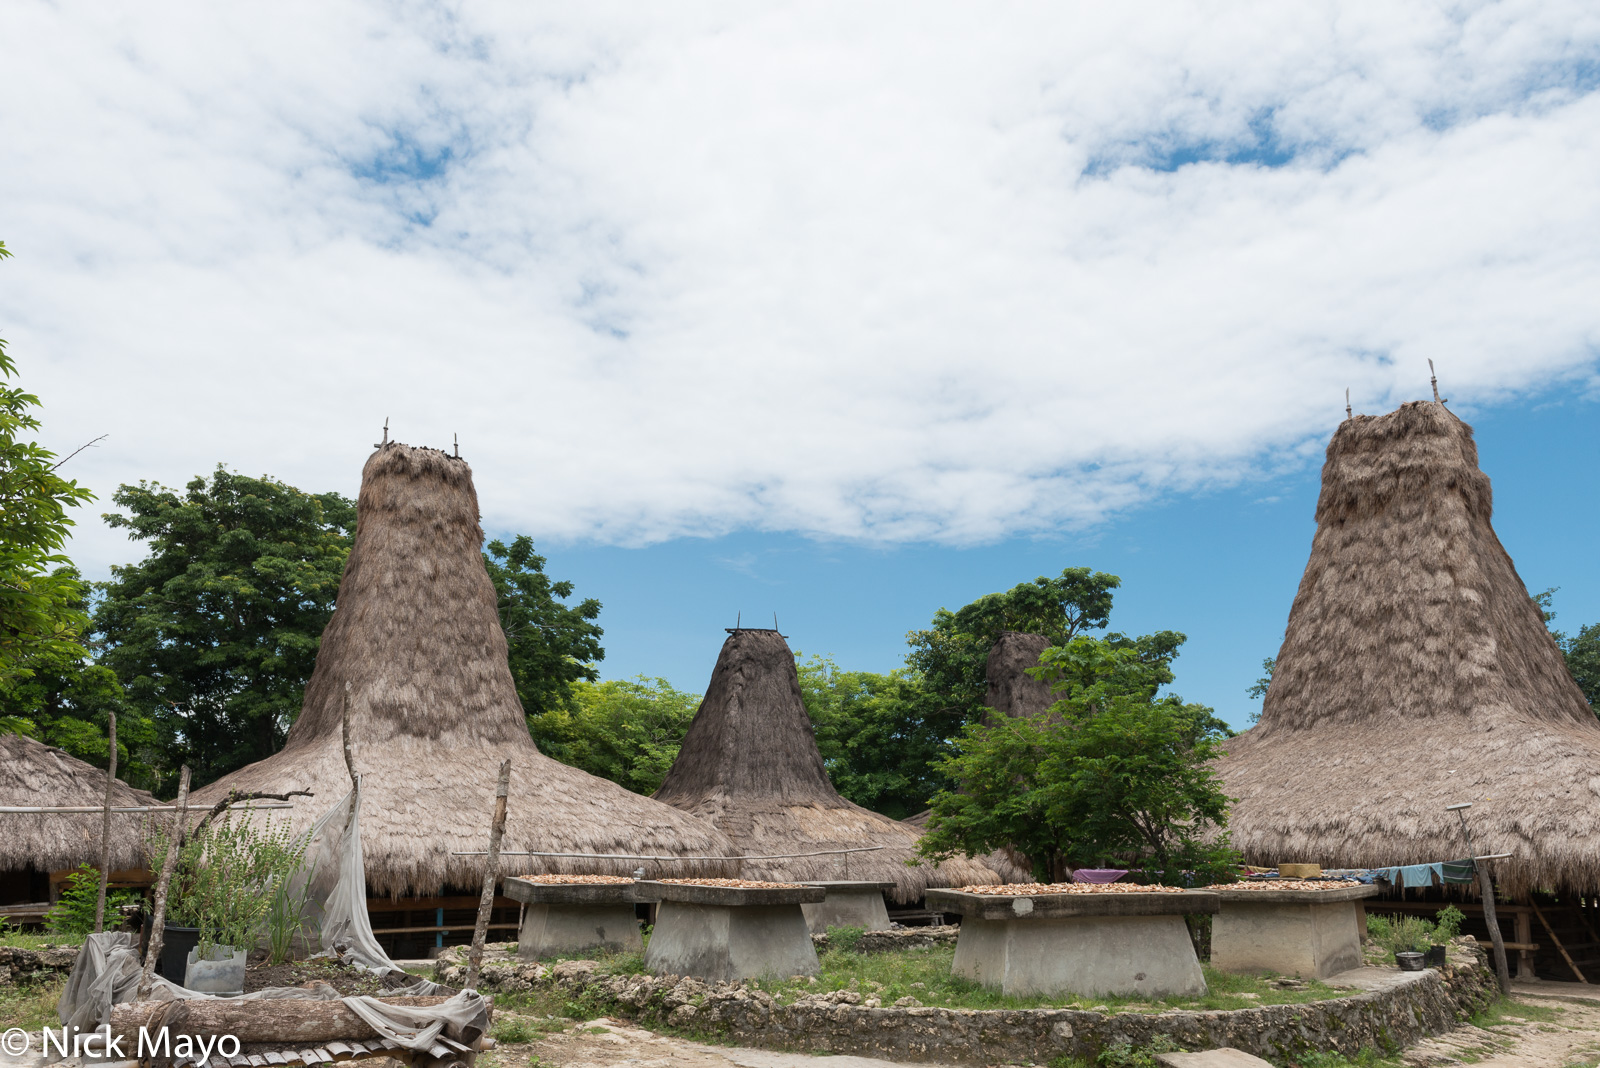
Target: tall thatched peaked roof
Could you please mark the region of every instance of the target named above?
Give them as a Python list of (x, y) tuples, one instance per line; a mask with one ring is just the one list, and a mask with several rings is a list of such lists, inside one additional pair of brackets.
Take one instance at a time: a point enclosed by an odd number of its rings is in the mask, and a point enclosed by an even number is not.
[(1515, 852), (1498, 870), (1511, 894), (1533, 886), (1600, 887), (1600, 728), (1491, 525), (1492, 498), (1469, 427), (1438, 402), (1415, 402), (1383, 416), (1348, 418), (1328, 445), (1310, 559), (1294, 602), (1259, 725), (1230, 742), (1218, 768), (1229, 794), (1238, 798), (1230, 823), (1232, 838), (1253, 862), (1307, 861), (1336, 866), (1376, 866), (1452, 859), (1467, 854), (1451, 803), (1473, 801), (1469, 816), (1480, 853)]
[[(0, 806), (102, 806), (106, 800), (107, 772), (27, 736), (0, 733)], [(34, 869), (57, 872), (84, 863), (99, 864), (104, 816), (97, 814), (49, 814), (0, 814), (0, 870)], [(111, 861), (113, 869), (139, 868), (145, 864), (143, 826), (144, 814), (113, 814)], [(113, 807), (136, 807), (162, 804), (150, 794), (117, 780), (113, 787)]]
[(1028, 674), (1028, 669), (1038, 667), (1041, 654), (1050, 647), (1050, 640), (1042, 635), (1004, 630), (991, 649), (986, 662), (987, 691), (985, 707), (1011, 718), (1031, 718), (1042, 715), (1055, 703), (1049, 684)]
[(783, 880), (852, 878), (895, 882), (894, 899), (903, 902), (919, 899), (928, 886), (964, 885), (995, 880), (996, 874), (976, 861), (959, 859), (938, 865), (909, 866), (920, 834), (913, 828), (849, 802), (839, 795), (829, 780), (802, 700), (793, 654), (777, 630), (734, 629), (723, 646), (703, 700), (685, 736), (679, 755), (654, 797), (708, 821), (726, 833), (748, 856), (881, 846), (876, 852), (838, 856), (742, 862), (743, 878)]
[[(496, 594), (482, 561), (478, 503), (468, 464), (443, 452), (391, 443), (374, 452), (364, 467), (355, 540), (300, 714), (281, 752), (231, 774), (196, 794), (197, 804), (220, 800), (230, 788), (249, 790), (313, 789), (314, 802), (297, 801), (293, 822), (301, 830), (350, 788), (341, 741), (342, 706), (348, 686), (355, 762), (363, 777), (363, 847), (369, 887), (396, 896), (433, 894), (446, 887), (475, 887), (481, 883), (484, 859), (451, 856), (453, 851), (486, 850), (498, 766), (505, 757), (514, 761), (503, 850), (723, 856), (732, 852), (728, 839), (704, 822), (541, 755), (531, 739), (508, 666), (508, 646), (497, 615)], [(520, 858), (511, 862), (523, 870), (628, 874), (639, 862)], [(733, 874), (731, 862), (674, 863), (675, 873)]]

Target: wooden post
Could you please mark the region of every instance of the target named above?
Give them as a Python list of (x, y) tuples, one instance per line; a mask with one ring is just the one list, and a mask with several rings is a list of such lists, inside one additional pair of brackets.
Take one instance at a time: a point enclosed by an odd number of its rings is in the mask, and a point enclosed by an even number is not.
[(1483, 902), (1485, 920), (1491, 936), (1494, 959), (1499, 986), (1503, 996), (1510, 996), (1510, 977), (1503, 937), (1496, 918), (1494, 908), (1494, 893), (1487, 863), (1474, 859)]
[[(1532, 944), (1531, 914), (1526, 911), (1518, 911), (1514, 918), (1515, 941), (1524, 946)], [(1536, 978), (1532, 952), (1526, 949), (1520, 949), (1518, 953), (1518, 962), (1517, 979), (1522, 980), (1532, 980)]]
[(190, 779), (190, 769), (185, 764), (180, 771), (180, 781), (175, 813), (167, 850), (155, 889), (150, 931), (142, 975), (136, 1000), (147, 1000), (153, 984), (154, 967), (163, 943), (167, 896), (185, 826)]
[(104, 912), (108, 886), (113, 796), (118, 761), (116, 719), (114, 711), (107, 714), (109, 719), (109, 766), (104, 809), (100, 858), (100, 873), (93, 932), (100, 933), (104, 930)]
[(1542, 912), (1531, 894), (1528, 901), (1563, 958), (1577, 977), (1578, 981), (1586, 986), (1589, 982), (1560, 941), (1553, 928)]
[(472, 988), (476, 982), (481, 965), (482, 954), (498, 881), (500, 847), (505, 825), (511, 761), (507, 759), (502, 763), (497, 781), (496, 798), (491, 825), (491, 833), (484, 880), (469, 958), (469, 967), (465, 987)]
[(479, 974), (487, 931), (498, 881), (499, 853), (506, 820), (511, 760), (506, 758), (499, 771), (485, 874), (469, 957), (469, 966), (464, 988), (474, 988)]

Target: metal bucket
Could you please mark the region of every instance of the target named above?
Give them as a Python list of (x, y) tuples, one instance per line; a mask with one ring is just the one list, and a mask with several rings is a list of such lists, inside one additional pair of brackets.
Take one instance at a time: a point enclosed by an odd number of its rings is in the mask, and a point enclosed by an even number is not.
[(1400, 970), (1411, 971), (1424, 971), (1424, 958), (1422, 953), (1411, 951), (1395, 953), (1396, 962)]

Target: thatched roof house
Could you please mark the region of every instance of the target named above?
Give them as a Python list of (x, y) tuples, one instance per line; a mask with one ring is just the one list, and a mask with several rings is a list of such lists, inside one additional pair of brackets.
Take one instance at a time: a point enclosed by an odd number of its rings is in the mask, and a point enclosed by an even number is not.
[(1310, 557), (1293, 606), (1258, 726), (1229, 742), (1218, 769), (1235, 804), (1230, 823), (1232, 838), (1251, 862), (1309, 861), (1331, 866), (1377, 866), (1445, 860), (1466, 855), (1458, 821), (1444, 806), (1466, 800), (1479, 853), (1515, 853), (1496, 872), (1509, 894), (1520, 895), (1531, 887), (1600, 888), (1600, 724), (1571, 678), (1537, 608), (1492, 529), (1490, 482), (1480, 469), (1471, 429), (1438, 402), (1414, 402), (1384, 416), (1348, 418), (1329, 443)]
[[(3, 881), (12, 889), (5, 897), (42, 900), (39, 891), (23, 873), (45, 875), (89, 863), (98, 865), (102, 839), (102, 814), (0, 814), (0, 873), (18, 873)], [(0, 806), (102, 806), (106, 800), (107, 773), (56, 748), (20, 734), (0, 734)], [(143, 814), (113, 814), (111, 864), (113, 870), (143, 868)], [(161, 804), (150, 794), (117, 780), (112, 787), (114, 807), (137, 807)]]
[(977, 862), (961, 858), (939, 865), (909, 866), (920, 834), (913, 828), (844, 800), (829, 781), (802, 699), (793, 654), (777, 630), (734, 629), (723, 646), (703, 700), (685, 736), (679, 755), (654, 797), (716, 825), (748, 855), (801, 853), (834, 849), (883, 847), (875, 852), (770, 861), (744, 860), (741, 873), (744, 878), (782, 880), (842, 878), (893, 881), (892, 898), (901, 903), (919, 900), (927, 887), (993, 882), (997, 873)]
[[(547, 758), (534, 746), (509, 670), (507, 641), (498, 619), (496, 593), (482, 561), (478, 503), (468, 463), (439, 451), (391, 443), (371, 455), (363, 471), (355, 539), (300, 714), (280, 752), (199, 790), (196, 803), (215, 802), (230, 790), (312, 789), (315, 802), (297, 802), (292, 822), (300, 830), (350, 788), (341, 741), (342, 706), (348, 691), (355, 763), (363, 778), (363, 847), (369, 886), (376, 892), (403, 898), (480, 885), (484, 858), (451, 856), (454, 851), (486, 850), (498, 768), (505, 757), (514, 761), (504, 850), (618, 854), (725, 855), (733, 851), (727, 838), (708, 825), (614, 784)], [(630, 873), (638, 861), (518, 858), (515, 866), (529, 872)], [(675, 863), (676, 873), (732, 875), (733, 863)]]
[(1049, 639), (1042, 635), (1007, 630), (1002, 632), (990, 651), (986, 663), (987, 692), (984, 707), (1010, 718), (1033, 718), (1044, 714), (1056, 702), (1049, 684), (1028, 674), (1028, 670), (1039, 666), (1039, 658), (1050, 645)]

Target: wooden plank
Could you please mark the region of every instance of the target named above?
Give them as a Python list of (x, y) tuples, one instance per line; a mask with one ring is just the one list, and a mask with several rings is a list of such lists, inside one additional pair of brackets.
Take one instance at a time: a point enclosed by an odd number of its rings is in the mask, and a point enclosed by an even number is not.
[[(1540, 948), (1540, 944), (1531, 942), (1513, 942), (1507, 941), (1502, 943), (1507, 950), (1515, 950), (1534, 951)], [(1492, 942), (1484, 939), (1476, 939), (1478, 946), (1487, 946), (1492, 945)]]
[(1537, 904), (1530, 898), (1530, 904), (1535, 915), (1545, 927), (1555, 945), (1581, 983), (1585, 985), (1590, 985), (1587, 979), (1562, 944)]
[[(475, 930), (475, 925), (465, 925), (427, 926), (374, 929), (373, 934), (377, 935), (395, 933), (415, 933), (436, 932), (471, 931)], [(520, 926), (516, 923), (493, 923), (488, 925), (490, 929), (515, 930)]]

